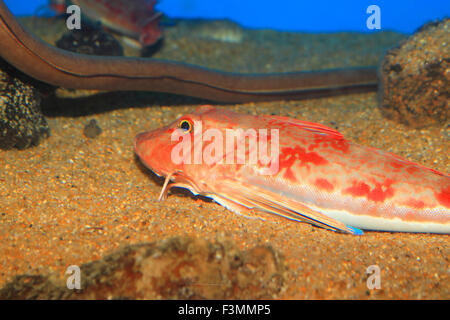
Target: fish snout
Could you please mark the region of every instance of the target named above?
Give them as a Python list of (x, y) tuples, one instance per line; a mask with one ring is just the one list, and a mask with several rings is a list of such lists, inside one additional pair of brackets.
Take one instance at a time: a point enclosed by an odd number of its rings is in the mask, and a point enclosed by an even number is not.
[(164, 175), (173, 170), (170, 159), (170, 145), (168, 144), (165, 136), (160, 129), (155, 129), (147, 132), (139, 133), (134, 140), (134, 151), (135, 153), (143, 164), (158, 175)]
[(142, 157), (143, 153), (143, 152), (146, 148), (145, 146), (147, 141), (152, 137), (152, 133), (151, 131), (149, 132), (144, 132), (137, 134), (134, 140), (134, 150), (136, 154), (140, 157)]

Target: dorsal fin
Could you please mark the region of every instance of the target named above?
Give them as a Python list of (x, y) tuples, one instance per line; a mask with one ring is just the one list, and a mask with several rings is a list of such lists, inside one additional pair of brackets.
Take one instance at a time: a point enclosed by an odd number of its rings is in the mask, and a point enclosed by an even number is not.
[(326, 134), (333, 138), (340, 139), (344, 139), (344, 136), (338, 131), (334, 129), (321, 124), (305, 121), (300, 120), (293, 118), (286, 117), (280, 116), (263, 116), (268, 119), (276, 120), (293, 125), (300, 127), (302, 129), (316, 133), (322, 134)]

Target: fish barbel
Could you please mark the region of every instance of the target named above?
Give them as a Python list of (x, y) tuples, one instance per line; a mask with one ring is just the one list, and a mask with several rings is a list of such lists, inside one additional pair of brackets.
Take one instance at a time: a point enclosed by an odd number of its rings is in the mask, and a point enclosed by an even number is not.
[[(140, 134), (136, 137), (134, 147), (136, 153), (145, 166), (166, 179), (160, 198), (164, 197), (171, 187), (181, 187), (210, 198), (233, 211), (244, 214), (250, 211), (259, 210), (279, 215), (295, 221), (307, 222), (331, 230), (354, 234), (363, 234), (359, 229), (408, 232), (450, 233), (450, 176), (383, 151), (349, 142), (337, 131), (322, 125), (280, 116), (255, 116), (204, 106), (192, 113), (181, 117), (167, 126)], [(278, 147), (276, 171), (262, 173), (262, 169), (268, 169), (273, 163), (259, 161), (243, 163), (239, 159), (239, 153), (230, 157), (236, 161), (228, 161), (229, 149), (220, 150), (212, 147), (220, 138), (216, 135), (204, 136), (211, 128), (225, 137), (229, 130), (267, 129), (271, 132), (264, 137), (268, 142), (274, 142), (275, 136), (271, 130), (277, 130), (277, 144), (271, 144), (267, 150), (273, 151)], [(185, 138), (192, 143), (186, 144), (192, 153), (182, 161), (174, 161), (174, 157), (180, 150), (180, 144)], [(250, 158), (251, 140), (247, 135), (237, 136), (236, 147), (240, 140), (246, 146), (245, 155)], [(207, 154), (215, 156), (213, 161), (204, 161)], [(203, 156), (194, 161), (198, 150)]]

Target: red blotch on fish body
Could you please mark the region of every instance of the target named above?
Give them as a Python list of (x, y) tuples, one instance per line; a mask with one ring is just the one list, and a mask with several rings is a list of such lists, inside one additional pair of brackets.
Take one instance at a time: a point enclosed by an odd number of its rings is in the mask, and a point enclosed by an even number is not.
[(343, 191), (345, 194), (349, 194), (353, 196), (359, 197), (363, 196), (370, 200), (377, 202), (381, 202), (388, 198), (392, 197), (394, 194), (394, 190), (391, 186), (394, 181), (387, 179), (382, 183), (376, 181), (372, 181), (375, 186), (372, 190), (369, 185), (362, 181), (355, 181), (357, 180), (352, 181), (352, 186), (348, 187)]
[(293, 172), (290, 168), (287, 168), (284, 174), (283, 175), (284, 178), (294, 183), (298, 182), (297, 181), (297, 180)]
[(286, 155), (282, 154), (280, 157), (279, 164), (280, 164), (280, 168), (286, 168), (286, 170), (284, 174), (283, 173), (284, 178), (285, 178), (291, 181), (296, 182), (296, 180), (295, 176), (292, 171), (291, 168), (296, 159), (295, 157), (290, 155)]
[(450, 186), (447, 187), (442, 189), (441, 192), (437, 193), (435, 193), (436, 199), (437, 199), (439, 203), (448, 208), (450, 208)]
[(280, 164), (283, 168), (284, 165), (292, 165), (295, 160), (300, 160), (302, 166), (307, 164), (320, 165), (324, 165), (328, 164), (328, 161), (316, 152), (307, 152), (305, 148), (298, 146), (294, 148), (289, 147), (283, 148), (280, 157)]
[(327, 179), (321, 178), (317, 178), (315, 181), (315, 185), (319, 187), (321, 189), (331, 192), (334, 188), (333, 184), (330, 183)]
[(419, 170), (419, 168), (414, 165), (410, 166), (405, 170), (411, 175), (412, 175), (418, 172)]
[(344, 193), (349, 194), (355, 196), (363, 196), (367, 195), (370, 191), (370, 186), (365, 183), (361, 181), (353, 181), (352, 184), (352, 186), (344, 190)]
[(307, 152), (305, 148), (298, 146), (294, 148), (287, 147), (282, 149), (279, 160), (280, 168), (281, 169), (285, 168), (286, 170), (283, 176), (290, 181), (297, 182), (295, 175), (291, 168), (298, 159), (300, 162), (300, 166), (304, 166), (310, 164), (319, 166), (328, 164), (328, 161), (317, 153), (315, 152)]
[(312, 144), (308, 146), (308, 151), (312, 151), (316, 148), (319, 147), (319, 144), (317, 143), (313, 144)]
[(418, 209), (423, 209), (425, 207), (425, 203), (421, 200), (413, 199), (415, 198), (411, 198), (405, 203), (409, 206)]
[(342, 151), (344, 154), (347, 153), (348, 153), (350, 145), (349, 142), (343, 139), (334, 139), (329, 142), (331, 142), (330, 144), (332, 148)]
[(378, 201), (383, 201), (387, 198), (392, 197), (395, 191), (391, 188), (392, 180), (388, 179), (383, 183), (374, 182), (375, 184), (375, 188), (368, 194), (368, 198), (369, 200)]
[(390, 162), (390, 164), (393, 168), (397, 169), (400, 169), (404, 167), (405, 165), (405, 164), (398, 161), (394, 161)]

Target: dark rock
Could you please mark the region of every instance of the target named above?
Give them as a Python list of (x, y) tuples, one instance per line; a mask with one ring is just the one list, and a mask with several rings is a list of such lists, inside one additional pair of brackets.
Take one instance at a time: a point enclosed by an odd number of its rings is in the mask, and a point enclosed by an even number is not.
[(56, 42), (56, 46), (62, 49), (78, 53), (84, 54), (106, 56), (123, 56), (123, 49), (119, 42), (114, 37), (103, 30), (99, 24), (89, 23), (84, 23), (82, 28), (79, 30), (75, 29), (66, 33)]
[(448, 103), (450, 94), (450, 74), (449, 70), (450, 58), (449, 36), (450, 32), (450, 19), (446, 18), (442, 21), (432, 22), (422, 27), (412, 36), (401, 42), (399, 46), (388, 51), (383, 60), (381, 66), (380, 106), (384, 115), (389, 118), (416, 128), (432, 125), (442, 126), (449, 120), (450, 110)]
[(283, 290), (285, 275), (285, 268), (280, 255), (268, 246), (258, 246), (246, 251), (240, 251), (227, 242), (216, 241), (212, 243), (205, 240), (186, 238), (172, 238), (161, 242), (131, 245), (118, 250), (98, 261), (91, 262), (81, 266), (81, 289), (68, 289), (64, 280), (53, 275), (47, 276), (40, 275), (34, 276), (23, 275), (15, 277), (13, 281), (5, 285), (0, 291), (0, 299), (274, 299)]
[(84, 127), (83, 133), (85, 137), (93, 139), (95, 138), (102, 133), (102, 129), (98, 126), (97, 120), (93, 119)]
[(11, 73), (11, 67), (7, 65), (4, 61), (0, 61), (0, 149), (4, 149), (17, 148), (22, 149), (33, 145), (37, 145), (42, 137), (47, 137), (49, 134), (49, 127), (40, 109), (41, 97), (33, 85), (26, 83)]

